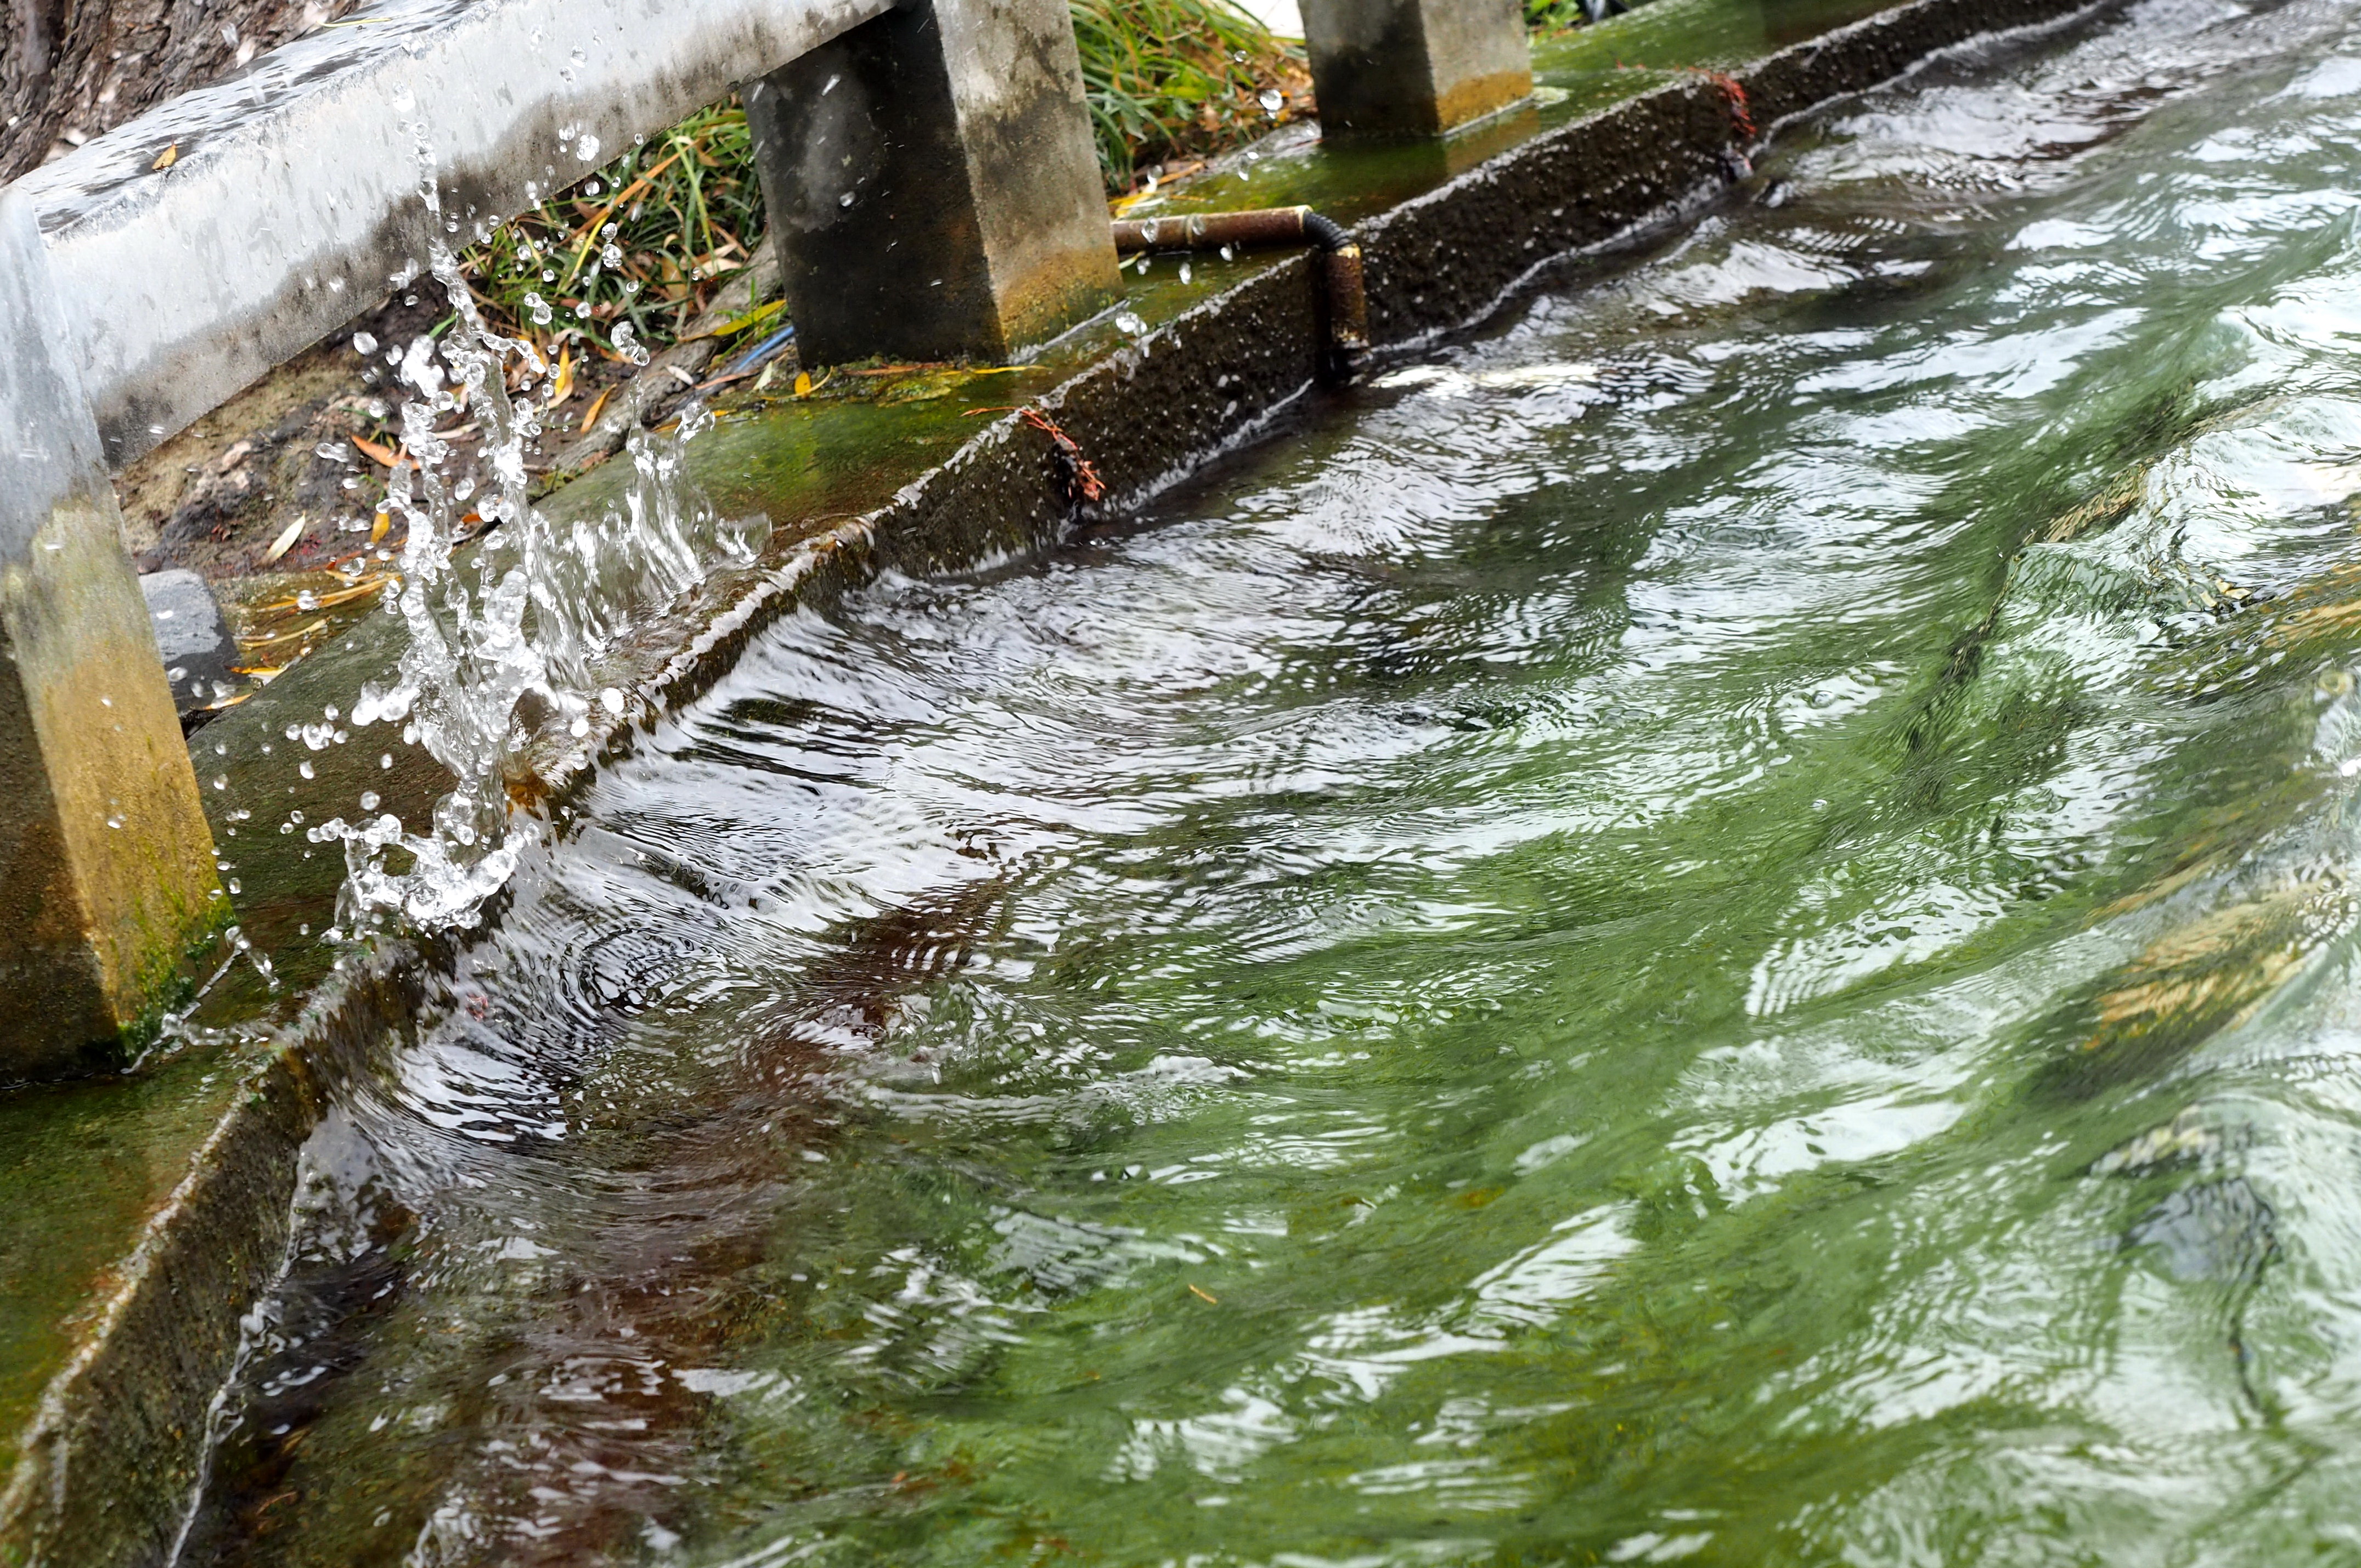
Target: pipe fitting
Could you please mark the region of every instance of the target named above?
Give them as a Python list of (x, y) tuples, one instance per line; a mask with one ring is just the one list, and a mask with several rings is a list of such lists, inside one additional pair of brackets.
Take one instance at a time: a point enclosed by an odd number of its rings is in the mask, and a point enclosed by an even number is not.
[(1335, 382), (1351, 378), (1369, 348), (1361, 252), (1345, 228), (1307, 206), (1297, 206), (1159, 218), (1115, 220), (1112, 225), (1115, 247), (1120, 255), (1305, 246), (1322, 252), (1317, 267), (1324, 319), (1323, 377)]

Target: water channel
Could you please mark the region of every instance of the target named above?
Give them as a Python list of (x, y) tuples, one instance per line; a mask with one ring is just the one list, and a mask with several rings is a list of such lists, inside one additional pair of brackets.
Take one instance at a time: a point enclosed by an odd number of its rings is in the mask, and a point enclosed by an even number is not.
[(568, 1563), (1292, 1564), (2278, 1563), (2361, 1554), (2361, 992), (2356, 976), (2361, 696), (2361, 10), (2147, 0), (2026, 57), (1951, 63), (1785, 135), (1736, 199), (1680, 233), (1521, 302), (1483, 332), (1317, 403), (1147, 515), (968, 581), (888, 581), (776, 627), (720, 686), (602, 779), (383, 1076), (343, 1098), (311, 1146), (291, 1276), (258, 1317), (184, 1564)]

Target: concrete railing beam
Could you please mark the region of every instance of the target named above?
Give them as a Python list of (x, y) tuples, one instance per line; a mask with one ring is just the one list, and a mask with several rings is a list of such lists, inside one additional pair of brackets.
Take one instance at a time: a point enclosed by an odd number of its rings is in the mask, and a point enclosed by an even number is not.
[(78, 330), (84, 380), (111, 466), (134, 460), (269, 370), (366, 312), (426, 258), (423, 153), (432, 159), (453, 249), (588, 173), (629, 146), (883, 11), (887, 0), (399, 0), (273, 51), (239, 76), (172, 100), (16, 182), (39, 209), (67, 315)]

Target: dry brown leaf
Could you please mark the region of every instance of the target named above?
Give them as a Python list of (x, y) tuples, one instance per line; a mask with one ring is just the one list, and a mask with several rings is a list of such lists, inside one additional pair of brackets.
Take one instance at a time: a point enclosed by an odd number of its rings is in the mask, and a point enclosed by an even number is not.
[(170, 168), (176, 162), (178, 154), (177, 142), (170, 145), (159, 153), (151, 165), (151, 171), (161, 171)]
[(280, 534), (262, 557), (263, 564), (273, 563), (284, 555), (302, 535), (308, 521), (306, 517), (299, 516)]
[(393, 468), (398, 460), (398, 452), (383, 444), (369, 441), (358, 436), (349, 436), (350, 443), (362, 454), (388, 469)]

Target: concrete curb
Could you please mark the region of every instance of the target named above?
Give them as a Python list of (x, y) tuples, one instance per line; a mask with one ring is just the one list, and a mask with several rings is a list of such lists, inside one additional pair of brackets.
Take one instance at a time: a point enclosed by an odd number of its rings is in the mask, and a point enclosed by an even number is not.
[[(156, 1563), (169, 1559), (201, 1475), (209, 1415), (236, 1359), (242, 1320), (282, 1265), (298, 1154), (335, 1086), (383, 1061), (383, 1047), (423, 1002), (451, 949), (390, 943), (325, 983), (207, 1140), (91, 1316), (78, 1351), (48, 1387), (0, 1502), (0, 1563)], [(1648, 93), (1523, 144), (1360, 226), (1373, 338), (1398, 352), (1476, 324), (1554, 264), (1606, 247), (1695, 209), (1738, 177), (1739, 137), (1725, 80), (1704, 76)], [(1313, 385), (1323, 335), (1312, 259), (1298, 256), (1246, 280), (1076, 376), (1037, 404), (1075, 438), (1109, 483), (1115, 511), (1128, 510), (1245, 441)], [(1052, 544), (1076, 520), (1041, 434), (1007, 417), (988, 427), (880, 509), (809, 540), (706, 623), (637, 696), (641, 714), (686, 704), (713, 685), (766, 625), (797, 604), (823, 603), (886, 567), (917, 573), (962, 569)], [(1769, 57), (1736, 74), (1755, 125), (1767, 128), (1897, 78), (1960, 46), (2049, 32), (2096, 14), (2116, 0), (1917, 0)], [(625, 718), (548, 762), (553, 810), (581, 793), (599, 763), (633, 749), (640, 727)]]

